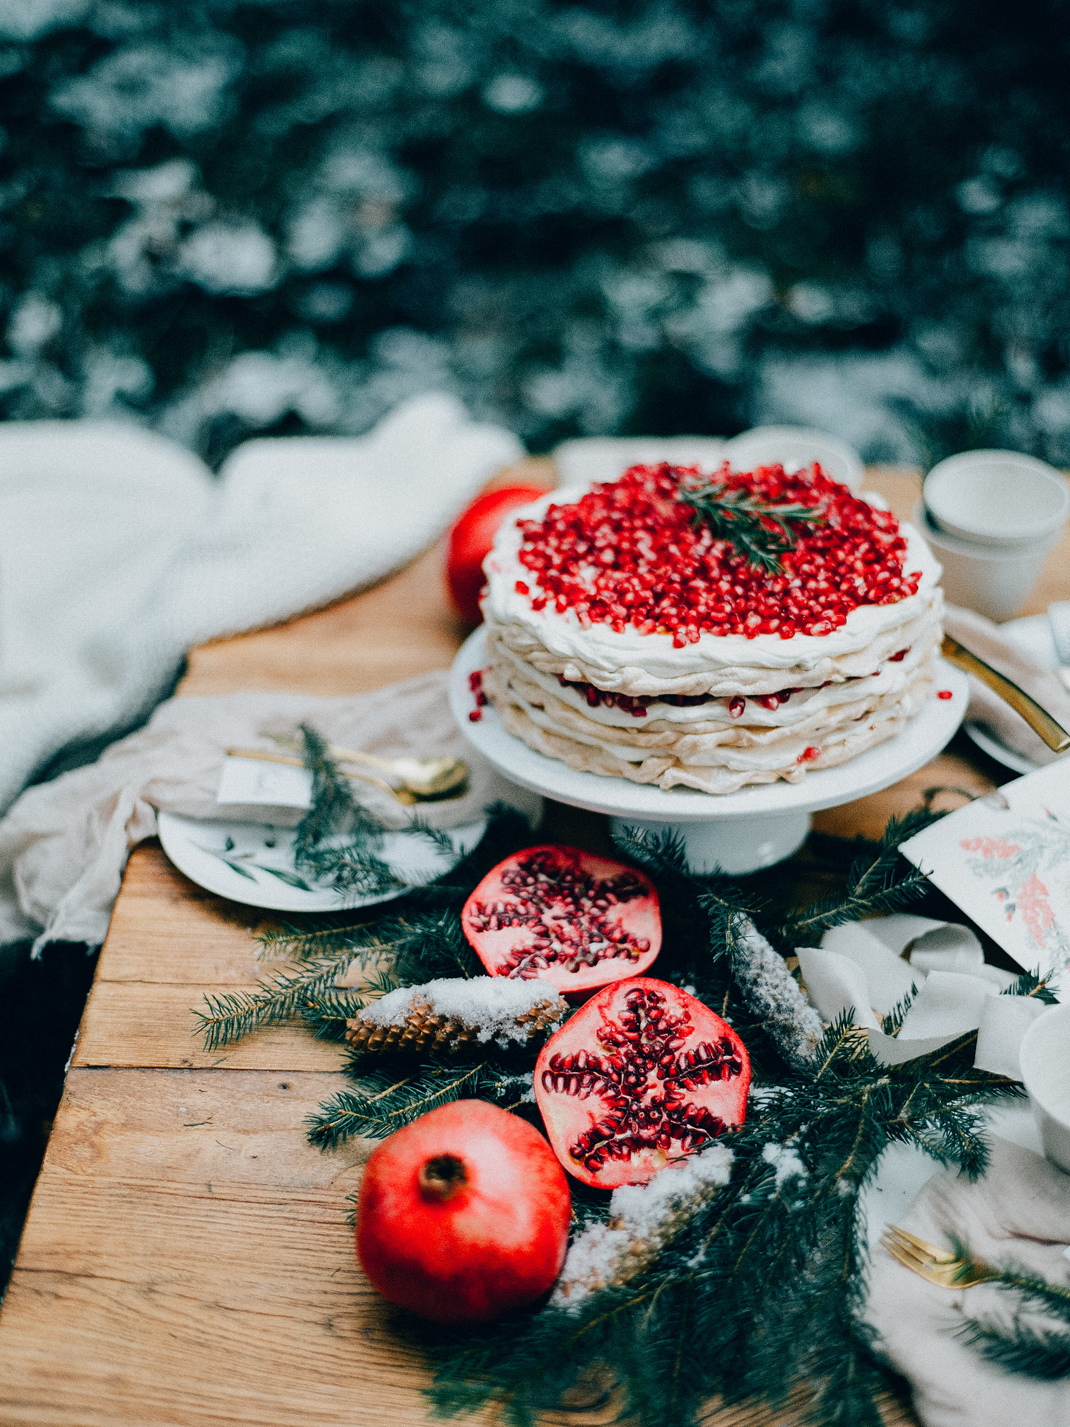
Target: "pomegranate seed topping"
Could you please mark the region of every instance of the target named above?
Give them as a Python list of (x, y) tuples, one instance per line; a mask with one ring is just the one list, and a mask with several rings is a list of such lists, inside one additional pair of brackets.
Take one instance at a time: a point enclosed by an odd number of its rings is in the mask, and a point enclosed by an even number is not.
[(730, 700), (729, 707), (729, 711), (730, 717), (736, 718), (741, 717), (745, 710), (746, 702), (745, 697), (737, 695)]
[(529, 594), (529, 587), (523, 580), (517, 580), (515, 583), (515, 589), (518, 594), (526, 595)]
[(821, 750), (819, 747), (809, 746), (798, 756), (797, 761), (799, 763), (807, 762), (816, 760), (821, 755)]
[(904, 649), (888, 657), (890, 662), (901, 662), (909, 652), (909, 649)]
[(468, 717), (470, 721), (475, 722), (481, 721), (483, 715), (481, 710), (478, 708), (470, 711)]
[(953, 696), (953, 691), (944, 689), (937, 692), (937, 697), (942, 700), (950, 700)]
[(732, 475), (726, 463), (718, 477), (731, 489), (746, 489), (772, 504), (798, 503), (822, 508), (824, 523), (798, 533), (795, 545), (781, 557), (781, 572), (772, 575), (753, 565), (729, 542), (717, 538), (677, 496), (682, 479), (697, 472), (665, 465), (633, 467), (617, 482), (598, 484), (573, 505), (551, 505), (541, 520), (520, 521), (522, 543), (518, 558), (540, 591), (531, 600), (533, 610), (543, 610), (551, 600), (558, 613), (574, 610), (583, 627), (604, 623), (620, 633), (629, 623), (637, 632), (670, 634), (676, 649), (699, 641), (701, 634), (794, 637), (797, 632), (821, 637), (844, 625), (850, 611), (861, 605), (895, 603), (917, 592), (921, 572), (904, 573), (905, 542), (894, 514), (874, 509), (817, 467), (787, 475), (779, 464)]

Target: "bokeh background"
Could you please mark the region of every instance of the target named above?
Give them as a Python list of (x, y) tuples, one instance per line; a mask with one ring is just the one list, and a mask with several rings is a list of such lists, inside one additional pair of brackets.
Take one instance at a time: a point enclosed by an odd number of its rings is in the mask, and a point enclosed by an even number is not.
[(6, 0), (0, 7), (0, 247), (2, 251), (0, 415), (9, 418), (121, 416), (147, 422), (216, 462), (250, 433), (362, 432), (403, 395), (437, 386), (457, 391), (475, 414), (504, 422), (538, 452), (567, 436), (621, 433), (731, 433), (764, 421), (804, 422), (841, 434), (872, 459), (930, 462), (964, 446), (1007, 445), (1070, 464), (1068, 211), (1070, 7), (1055, 0), (632, 0), (163, 0)]

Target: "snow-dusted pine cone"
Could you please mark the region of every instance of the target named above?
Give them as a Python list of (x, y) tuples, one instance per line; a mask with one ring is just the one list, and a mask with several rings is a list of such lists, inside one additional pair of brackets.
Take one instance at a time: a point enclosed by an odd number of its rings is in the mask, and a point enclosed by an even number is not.
[(453, 1051), (466, 1044), (494, 1042), (504, 1048), (557, 1028), (569, 1013), (568, 1003), (548, 984), (538, 980), (483, 976), (470, 979), (445, 979), (395, 990), (347, 1022), (346, 1041), (360, 1053), (411, 1051), (430, 1053)]

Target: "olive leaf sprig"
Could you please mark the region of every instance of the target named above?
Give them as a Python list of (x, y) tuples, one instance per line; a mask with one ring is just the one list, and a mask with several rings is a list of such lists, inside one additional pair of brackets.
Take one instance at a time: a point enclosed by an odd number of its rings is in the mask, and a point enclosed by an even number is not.
[(825, 507), (792, 503), (772, 504), (744, 488), (730, 488), (726, 482), (707, 481), (694, 484), (680, 484), (679, 499), (694, 510), (693, 525), (707, 524), (717, 538), (728, 541), (756, 567), (773, 576), (782, 572), (781, 557), (795, 546), (798, 526), (815, 526), (825, 523)]

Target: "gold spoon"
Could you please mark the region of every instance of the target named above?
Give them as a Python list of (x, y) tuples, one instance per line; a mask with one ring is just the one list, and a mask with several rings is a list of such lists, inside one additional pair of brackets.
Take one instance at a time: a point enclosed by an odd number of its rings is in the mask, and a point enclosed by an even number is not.
[(949, 635), (944, 635), (941, 648), (942, 656), (950, 663), (984, 682), (1029, 724), (1050, 749), (1060, 754), (1070, 748), (1070, 734), (1040, 705), (1016, 684), (963, 646)]
[(425, 798), (436, 798), (461, 787), (469, 778), (469, 766), (463, 759), (445, 756), (420, 759), (405, 756), (387, 759), (363, 752), (350, 750), (330, 744), (327, 749), (331, 756), (341, 763), (356, 763), (375, 768), (392, 775), (417, 796)]

